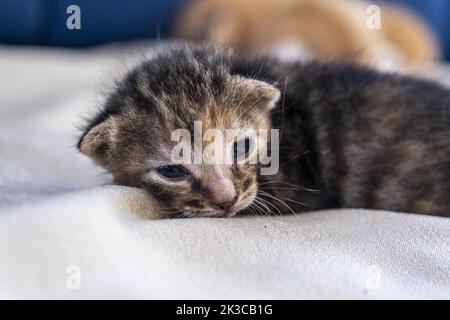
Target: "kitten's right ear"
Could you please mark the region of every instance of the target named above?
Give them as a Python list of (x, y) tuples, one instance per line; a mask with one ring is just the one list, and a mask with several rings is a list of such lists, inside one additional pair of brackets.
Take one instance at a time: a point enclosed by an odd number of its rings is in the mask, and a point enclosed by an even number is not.
[(103, 165), (106, 163), (107, 153), (111, 146), (114, 130), (113, 119), (110, 118), (88, 129), (81, 137), (79, 141), (77, 146), (81, 153), (88, 156), (92, 159), (98, 164)]
[(262, 104), (269, 109), (273, 109), (276, 105), (280, 98), (281, 92), (274, 86), (270, 84), (263, 81), (256, 80), (250, 79), (246, 79), (243, 82), (246, 88), (250, 93), (247, 97), (256, 101), (253, 103), (258, 103)]

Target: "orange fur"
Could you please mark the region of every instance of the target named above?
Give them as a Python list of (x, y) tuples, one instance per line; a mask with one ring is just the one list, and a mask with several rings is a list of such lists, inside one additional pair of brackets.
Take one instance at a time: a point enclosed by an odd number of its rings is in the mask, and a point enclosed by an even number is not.
[(352, 0), (200, 0), (196, 0), (180, 17), (174, 33), (184, 38), (209, 41), (215, 44), (228, 46), (247, 54), (255, 55), (287, 51), (286, 46), (292, 46), (301, 54), (322, 60), (351, 60), (371, 66), (393, 65), (397, 67), (414, 66), (433, 61), (439, 57), (439, 50), (433, 35), (427, 26), (415, 15), (403, 9), (381, 4), (381, 30), (369, 30), (366, 25), (368, 2)]

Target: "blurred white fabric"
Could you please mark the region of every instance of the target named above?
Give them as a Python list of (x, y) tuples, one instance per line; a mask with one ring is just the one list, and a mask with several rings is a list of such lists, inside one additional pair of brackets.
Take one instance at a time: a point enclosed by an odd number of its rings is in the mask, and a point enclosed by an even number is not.
[[(90, 115), (101, 102), (99, 94), (110, 81), (136, 60), (124, 54), (109, 54), (107, 49), (86, 51), (30, 49), (3, 47), (0, 51), (0, 180), (0, 298), (115, 298), (244, 299), (359, 298), (363, 299), (422, 298), (450, 299), (450, 219), (410, 214), (363, 210), (335, 210), (276, 217), (241, 217), (230, 219), (193, 219), (171, 220), (161, 219), (153, 209), (152, 200), (140, 190), (110, 185), (108, 176), (74, 149), (82, 116)], [(447, 81), (450, 77), (448, 72), (441, 72), (440, 80)]]

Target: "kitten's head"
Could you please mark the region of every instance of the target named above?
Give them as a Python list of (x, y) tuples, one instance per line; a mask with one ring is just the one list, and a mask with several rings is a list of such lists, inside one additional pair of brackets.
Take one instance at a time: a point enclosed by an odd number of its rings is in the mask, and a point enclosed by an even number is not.
[[(144, 188), (160, 200), (168, 212), (190, 216), (232, 216), (249, 206), (255, 199), (258, 189), (257, 179), (259, 165), (251, 160), (266, 151), (269, 135), (259, 133), (258, 129), (270, 129), (270, 110), (280, 97), (278, 89), (267, 83), (231, 74), (229, 66), (229, 57), (213, 49), (185, 48), (163, 51), (130, 72), (117, 86), (116, 90), (110, 95), (102, 112), (94, 119), (80, 139), (78, 146), (80, 151), (111, 172), (118, 184)], [(230, 163), (229, 159), (237, 159), (247, 159), (246, 163)]]

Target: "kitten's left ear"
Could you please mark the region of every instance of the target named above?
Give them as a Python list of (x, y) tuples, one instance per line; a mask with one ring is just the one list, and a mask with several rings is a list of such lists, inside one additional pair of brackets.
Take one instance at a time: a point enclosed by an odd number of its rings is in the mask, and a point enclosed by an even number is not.
[(255, 102), (265, 106), (269, 110), (274, 108), (279, 100), (281, 95), (281, 91), (274, 86), (268, 83), (262, 81), (250, 79), (246, 79), (245, 82), (247, 88), (251, 93), (251, 95)]

